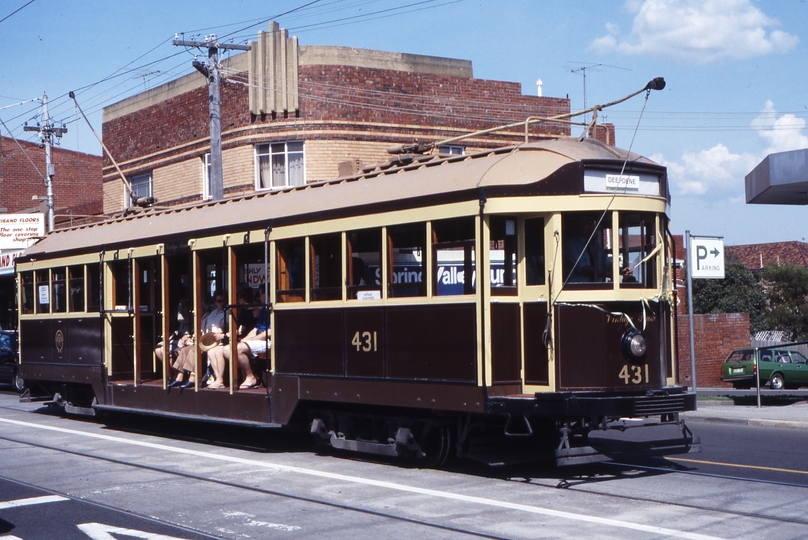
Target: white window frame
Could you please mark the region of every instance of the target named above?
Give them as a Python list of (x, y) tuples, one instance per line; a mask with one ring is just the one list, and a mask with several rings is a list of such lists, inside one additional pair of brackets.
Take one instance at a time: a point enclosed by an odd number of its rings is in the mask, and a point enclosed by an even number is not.
[[(292, 186), (306, 185), (306, 170), (305, 147), (304, 141), (298, 140), (291, 140), (289, 141), (282, 141), (262, 143), (255, 145), (255, 191), (264, 191), (276, 189), (281, 189)], [(270, 161), (269, 164), (271, 168), (273, 159), (282, 157), (283, 163), (283, 183), (276, 183), (273, 170), (270, 174), (268, 185), (262, 185), (261, 158), (269, 157)], [(302, 162), (302, 176), (297, 183), (290, 184), (290, 174), (289, 165), (290, 155), (295, 156), (299, 155)]]
[(438, 149), (439, 154), (448, 155), (465, 155), (465, 147), (460, 145), (441, 145)]
[(212, 198), (211, 191), (210, 179), (211, 165), (211, 153), (206, 153), (202, 158), (202, 200), (209, 200)]
[[(135, 175), (128, 178), (129, 186), (125, 187), (124, 192), (125, 197), (124, 206), (126, 209), (135, 205), (131, 195), (132, 191), (136, 194), (136, 198), (147, 197), (153, 197), (153, 179), (152, 172)], [(140, 188), (145, 184), (148, 188), (146, 193), (142, 193)]]

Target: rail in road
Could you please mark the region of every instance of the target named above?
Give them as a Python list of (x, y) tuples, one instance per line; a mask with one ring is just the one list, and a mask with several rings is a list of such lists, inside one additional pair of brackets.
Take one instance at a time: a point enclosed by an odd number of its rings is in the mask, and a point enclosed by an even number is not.
[[(678, 538), (752, 538), (776, 527), (780, 538), (808, 537), (808, 522), (803, 517), (804, 487), (759, 483), (750, 491), (748, 479), (723, 475), (701, 476), (686, 473), (698, 467), (664, 460), (656, 469), (629, 464), (558, 470), (534, 466), (495, 470), (463, 465), (444, 471), (409, 469), (385, 463), (314, 454), (309, 447), (248, 448), (169, 438), (127, 430), (111, 430), (99, 424), (46, 414), (34, 404), (12, 404), (0, 395), (0, 453), (4, 477), (57, 495), (105, 506), (222, 539), (271, 534), (293, 537), (374, 538), (391, 533), (446, 538), (534, 538), (538, 530), (557, 538), (591, 537), (628, 539), (655, 536)], [(757, 511), (762, 499), (780, 500), (777, 513), (769, 516)]]

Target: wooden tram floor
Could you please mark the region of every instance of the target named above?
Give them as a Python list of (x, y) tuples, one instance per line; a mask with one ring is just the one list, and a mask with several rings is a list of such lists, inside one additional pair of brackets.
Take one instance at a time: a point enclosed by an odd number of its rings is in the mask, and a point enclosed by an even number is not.
[[(240, 389), (237, 384), (233, 389), (234, 392), (253, 394), (253, 393), (264, 394), (268, 391), (262, 383), (257, 387)], [(138, 386), (157, 388), (162, 388), (163, 384), (163, 379), (144, 379), (139, 382)], [(222, 388), (210, 388), (206, 386), (200, 386), (198, 391), (221, 392), (229, 392), (230, 388), (227, 384)], [(124, 380), (111, 380), (110, 383), (117, 386), (134, 386), (134, 382), (130, 379)], [(191, 386), (185, 390), (192, 390), (194, 386)]]

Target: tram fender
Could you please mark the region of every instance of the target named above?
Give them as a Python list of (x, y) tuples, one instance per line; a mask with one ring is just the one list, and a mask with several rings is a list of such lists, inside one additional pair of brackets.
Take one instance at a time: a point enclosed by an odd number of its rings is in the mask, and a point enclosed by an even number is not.
[(276, 424), (284, 425), (288, 424), (293, 415), (300, 400), (300, 388), (299, 377), (293, 376), (274, 375), (272, 378), (271, 421)]

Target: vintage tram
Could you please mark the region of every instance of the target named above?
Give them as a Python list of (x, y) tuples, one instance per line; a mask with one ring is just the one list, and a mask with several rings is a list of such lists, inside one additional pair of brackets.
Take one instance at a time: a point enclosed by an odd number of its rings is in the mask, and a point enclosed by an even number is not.
[[(136, 212), (100, 223), (51, 232), (17, 260), (21, 373), (29, 384), (74, 413), (129, 413), (307, 430), (321, 443), (345, 450), (420, 458), (431, 466), (454, 454), (494, 461), (500, 449), (551, 446), (560, 465), (615, 457), (587, 442), (589, 431), (652, 425), (676, 426), (675, 436), (641, 445), (642, 452), (673, 453), (695, 451), (699, 445), (678, 415), (696, 407), (695, 394), (677, 383), (673, 238), (668, 229), (669, 192), (665, 168), (640, 156), (590, 139), (556, 138), (470, 155), (401, 155), (358, 176), (209, 203)], [(240, 290), (264, 288), (271, 322), (269, 353), (249, 359), (262, 384), (242, 389), (239, 362), (228, 362), (225, 388), (207, 388), (202, 384), (206, 356), (196, 339), (193, 386), (171, 384), (170, 338), (181, 321), (199, 333), (201, 317), (214, 292), (225, 296), (230, 312), (228, 334), (237, 336), (238, 316)], [(237, 338), (219, 344), (238, 356)]]

